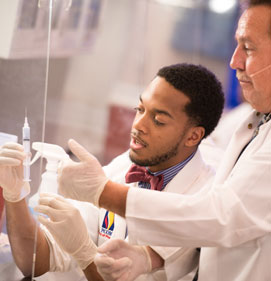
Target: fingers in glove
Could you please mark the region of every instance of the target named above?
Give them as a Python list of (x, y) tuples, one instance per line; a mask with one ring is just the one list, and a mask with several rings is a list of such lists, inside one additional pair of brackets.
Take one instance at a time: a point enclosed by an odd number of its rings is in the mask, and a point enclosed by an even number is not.
[(20, 165), (26, 156), (26, 154), (22, 151), (11, 149), (7, 147), (3, 147), (1, 148), (0, 149), (0, 164), (7, 165), (16, 166)]
[(68, 219), (67, 209), (66, 206), (61, 206), (62, 202), (57, 201), (57, 199), (55, 198), (47, 198), (47, 197), (39, 200), (39, 204), (33, 208), (35, 212), (43, 214), (47, 216), (54, 222), (60, 222)]
[(126, 246), (126, 242), (120, 239), (111, 239), (109, 240), (100, 246), (98, 248), (98, 253), (105, 254), (111, 253), (125, 246)]
[[(115, 260), (113, 267), (108, 272), (104, 271), (104, 273), (100, 273), (102, 276), (103, 274), (111, 277), (109, 278), (113, 280), (118, 280), (118, 281), (122, 280), (126, 281), (129, 279), (127, 278), (130, 274), (132, 261), (128, 258), (121, 258), (123, 259)], [(98, 267), (98, 271), (99, 273), (99, 269)]]
[(38, 196), (40, 196), (40, 200), (44, 198), (47, 198), (48, 200), (51, 199), (51, 200), (56, 199), (58, 201), (66, 202), (64, 198), (60, 195), (55, 193), (43, 192)]
[(115, 259), (113, 264), (111, 266), (112, 271), (115, 272), (116, 275), (114, 276), (120, 276), (123, 272), (128, 271), (129, 271), (133, 263), (131, 259), (127, 257), (122, 257), (124, 258), (116, 259)]
[(43, 213), (44, 214), (48, 216), (54, 222), (59, 222), (70, 221), (71, 224), (73, 220), (75, 222), (75, 217), (77, 221), (81, 218), (79, 210), (70, 203), (60, 196), (61, 195), (46, 193), (42, 193), (41, 195), (40, 193), (39, 205), (38, 205), (33, 209), (37, 212)]
[(98, 269), (98, 271), (103, 278), (108, 281), (110, 280), (111, 281), (128, 281), (128, 277), (130, 274), (130, 270), (126, 269), (124, 270), (122, 270), (117, 272), (107, 273), (109, 274), (105, 273), (100, 273)]
[(0, 155), (0, 165), (11, 166), (17, 166), (21, 165), (22, 162), (20, 160), (7, 157), (4, 157)]
[(98, 267), (103, 269), (110, 268), (112, 267), (115, 261), (116, 260), (110, 257), (105, 254), (103, 254), (97, 253), (95, 257), (94, 262)]
[(59, 162), (57, 170), (58, 178), (58, 180), (60, 176), (64, 167), (65, 167), (72, 164), (72, 163), (76, 163), (72, 160), (70, 159), (65, 159)]
[(40, 215), (38, 216), (37, 217), (38, 221), (49, 229), (50, 229), (51, 221), (47, 218), (43, 217), (45, 216)]
[(61, 197), (62, 198), (60, 195), (53, 193), (43, 192), (41, 193), (40, 194), (40, 198), (44, 197), (59, 198)]
[(61, 220), (58, 214), (57, 215), (57, 210), (54, 209), (49, 206), (42, 205), (38, 205), (34, 207), (34, 211), (38, 213), (42, 214), (49, 217), (51, 221), (59, 221)]
[(40, 205), (49, 206), (54, 209), (60, 210), (64, 210), (69, 209), (74, 207), (61, 196), (57, 194), (49, 193), (41, 193), (40, 196), (39, 203)]
[(117, 278), (120, 278), (124, 274), (130, 271), (130, 268), (132, 264), (132, 261), (128, 258), (127, 257), (119, 259), (113, 259), (105, 255), (96, 255), (94, 262), (96, 264), (98, 272), (103, 276), (108, 276), (106, 277), (110, 280), (120, 280)]
[(95, 157), (90, 154), (86, 149), (77, 142), (75, 140), (71, 139), (68, 141), (68, 145), (73, 154), (82, 162), (88, 162), (91, 158), (95, 159)]
[(39, 215), (38, 217), (37, 215), (37, 220), (47, 228), (50, 232), (55, 238), (56, 240), (56, 237), (54, 236), (55, 232), (58, 232), (57, 228), (58, 230), (59, 228), (63, 227), (56, 222), (54, 222), (47, 218), (41, 215)]
[(126, 270), (117, 280), (118, 281), (132, 281), (136, 279), (132, 277), (131, 279), (130, 273), (131, 274), (130, 270)]
[(6, 148), (20, 151), (24, 151), (24, 149), (22, 145), (18, 143), (12, 142), (9, 142), (5, 143), (2, 147), (2, 148)]

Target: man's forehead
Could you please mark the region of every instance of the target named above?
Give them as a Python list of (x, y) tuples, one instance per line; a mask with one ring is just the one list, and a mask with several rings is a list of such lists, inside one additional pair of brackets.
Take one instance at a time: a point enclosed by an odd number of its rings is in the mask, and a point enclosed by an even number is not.
[(164, 115), (174, 116), (174, 112), (182, 112), (187, 104), (190, 103), (190, 98), (180, 91), (176, 89), (162, 77), (157, 77), (155, 81), (154, 79), (149, 86), (139, 97), (139, 101), (145, 106), (157, 113), (161, 113), (168, 112)]
[(239, 40), (251, 41), (253, 40), (252, 36), (268, 36), (270, 35), (271, 23), (271, 7), (261, 5), (259, 6), (253, 7), (246, 10), (241, 16), (238, 23), (238, 27), (236, 31), (236, 38)]

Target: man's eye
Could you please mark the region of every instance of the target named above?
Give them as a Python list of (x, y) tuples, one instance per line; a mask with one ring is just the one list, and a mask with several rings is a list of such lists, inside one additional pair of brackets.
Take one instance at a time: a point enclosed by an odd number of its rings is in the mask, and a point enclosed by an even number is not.
[(142, 113), (143, 111), (143, 109), (139, 107), (135, 107), (134, 110), (137, 112)]
[(250, 47), (245, 45), (244, 45), (243, 49), (248, 53), (254, 50)]
[(159, 126), (161, 126), (165, 125), (165, 124), (161, 122), (156, 119), (154, 119), (154, 123)]

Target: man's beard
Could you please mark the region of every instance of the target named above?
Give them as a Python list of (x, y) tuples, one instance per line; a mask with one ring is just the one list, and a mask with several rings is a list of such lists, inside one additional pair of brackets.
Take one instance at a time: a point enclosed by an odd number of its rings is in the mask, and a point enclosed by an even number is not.
[(130, 160), (134, 163), (140, 166), (149, 167), (158, 165), (168, 160), (177, 155), (178, 149), (182, 139), (180, 139), (180, 141), (174, 146), (165, 153), (160, 155), (156, 155), (148, 159), (144, 159), (140, 160), (136, 159), (132, 156), (131, 157), (131, 153), (129, 153)]

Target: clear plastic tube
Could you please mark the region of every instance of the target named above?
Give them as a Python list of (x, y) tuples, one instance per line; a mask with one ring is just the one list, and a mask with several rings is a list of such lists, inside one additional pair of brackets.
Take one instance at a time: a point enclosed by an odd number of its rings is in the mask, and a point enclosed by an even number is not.
[(22, 131), (22, 135), (24, 151), (27, 155), (27, 156), (24, 160), (23, 164), (24, 168), (24, 181), (28, 181), (27, 182), (31, 181), (30, 178), (30, 160), (31, 155), (30, 150), (30, 128), (28, 123), (27, 116), (25, 116), (24, 127), (23, 125)]
[(248, 75), (252, 78), (257, 75), (261, 73), (270, 68), (271, 68), (271, 65), (269, 65), (257, 71), (252, 74)]

